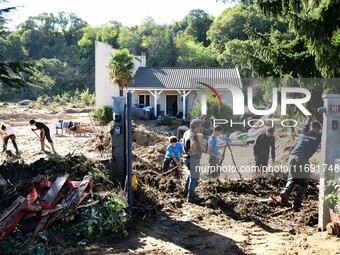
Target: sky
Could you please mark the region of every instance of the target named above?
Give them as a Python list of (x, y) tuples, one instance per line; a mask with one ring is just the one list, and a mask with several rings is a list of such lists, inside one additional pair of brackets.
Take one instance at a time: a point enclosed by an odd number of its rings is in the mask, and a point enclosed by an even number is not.
[(197, 9), (201, 9), (213, 16), (218, 16), (224, 10), (230, 6), (230, 4), (224, 4), (222, 1), (210, 0), (125, 0), (8, 0), (7, 6), (23, 6), (16, 11), (7, 16), (11, 21), (6, 25), (13, 27), (25, 21), (30, 16), (35, 16), (44, 12), (49, 13), (57, 13), (63, 11), (66, 13), (75, 13), (77, 17), (81, 18), (92, 26), (99, 26), (111, 20), (115, 20), (121, 22), (123, 26), (129, 26), (138, 25), (148, 16), (152, 17), (157, 24), (168, 24), (181, 20), (188, 14), (190, 10)]

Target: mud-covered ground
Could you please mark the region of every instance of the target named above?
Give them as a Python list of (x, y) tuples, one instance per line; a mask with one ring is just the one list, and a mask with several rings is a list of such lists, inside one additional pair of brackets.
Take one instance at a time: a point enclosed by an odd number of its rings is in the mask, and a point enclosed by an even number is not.
[[(337, 254), (340, 250), (340, 238), (317, 231), (318, 195), (317, 181), (311, 181), (303, 205), (303, 212), (295, 212), (280, 205), (278, 196), (286, 182), (284, 174), (268, 174), (256, 179), (249, 173), (241, 173), (244, 179), (240, 180), (237, 173), (226, 174), (219, 179), (200, 179), (197, 189), (199, 200), (196, 204), (188, 203), (181, 193), (184, 179), (184, 170), (180, 179), (171, 174), (163, 175), (160, 170), (166, 147), (168, 135), (175, 133), (176, 127), (157, 127), (150, 122), (135, 122), (133, 136), (133, 173), (138, 177), (139, 187), (134, 194), (132, 216), (131, 222), (127, 226), (128, 236), (124, 238), (100, 242), (59, 251), (51, 248), (52, 254), (210, 254)], [(76, 120), (87, 123), (91, 122), (87, 112), (67, 113), (38, 112), (25, 108), (1, 108), (1, 121), (11, 124), (16, 132), (18, 145), (21, 152), (21, 158), (9, 158), (4, 154), (0, 154), (1, 173), (5, 179), (23, 177), (46, 171), (45, 166), (52, 173), (58, 174), (60, 169), (73, 169), (74, 177), (84, 175), (93, 167), (107, 171), (107, 167), (98, 161), (106, 162), (111, 155), (110, 125), (103, 127), (96, 127), (95, 132), (81, 136), (67, 134), (55, 136), (55, 130), (51, 128), (58, 155), (39, 153), (39, 141), (28, 125), (28, 121), (32, 118), (46, 123), (50, 126), (59, 119)], [(290, 151), (296, 142), (283, 130), (276, 130), (277, 161), (273, 164), (285, 165)], [(253, 164), (252, 145), (246, 146), (233, 146), (232, 151), (237, 167)], [(105, 181), (99, 177), (96, 181), (96, 189), (111, 188), (108, 183), (101, 185)], [(232, 164), (231, 153), (227, 150), (225, 164)], [(318, 152), (311, 161), (318, 163), (319, 157)], [(51, 159), (53, 163), (46, 163), (45, 159)]]

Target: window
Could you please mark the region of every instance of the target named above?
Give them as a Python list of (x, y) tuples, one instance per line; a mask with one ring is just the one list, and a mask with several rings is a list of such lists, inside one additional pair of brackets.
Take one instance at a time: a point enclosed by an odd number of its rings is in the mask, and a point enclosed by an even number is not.
[(142, 107), (150, 106), (150, 95), (139, 95), (139, 106)]

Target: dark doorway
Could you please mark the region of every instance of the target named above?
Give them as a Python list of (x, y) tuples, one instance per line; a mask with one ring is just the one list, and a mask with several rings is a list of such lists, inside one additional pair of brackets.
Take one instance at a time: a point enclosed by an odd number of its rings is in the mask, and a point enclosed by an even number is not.
[(166, 113), (171, 116), (176, 116), (178, 111), (178, 106), (177, 95), (167, 95), (166, 98)]

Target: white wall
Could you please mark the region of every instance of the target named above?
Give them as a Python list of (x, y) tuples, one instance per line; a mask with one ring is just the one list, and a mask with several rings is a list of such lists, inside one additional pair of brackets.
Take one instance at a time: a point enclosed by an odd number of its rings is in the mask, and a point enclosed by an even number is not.
[[(107, 66), (115, 49), (109, 45), (101, 42), (96, 41), (95, 44), (95, 92), (96, 100), (95, 107), (98, 108), (104, 106), (112, 106), (112, 96), (119, 96), (119, 90), (118, 86), (110, 81), (109, 74), (110, 70)], [(141, 56), (136, 56), (137, 59), (134, 59), (134, 69), (133, 73), (135, 73), (139, 67), (144, 66), (146, 62), (145, 55)]]
[[(162, 111), (166, 112), (165, 111), (166, 105), (166, 95), (177, 95), (178, 97), (178, 112), (183, 112), (183, 101), (181, 101), (181, 98), (177, 91), (163, 91), (160, 95), (159, 100), (158, 98), (157, 104), (160, 104), (160, 109), (157, 110)], [(188, 117), (191, 110), (196, 107), (197, 100), (201, 100), (201, 94), (206, 93), (203, 91), (191, 91), (191, 93), (187, 96), (186, 101), (186, 109), (188, 113)], [(150, 94), (150, 101), (151, 106), (155, 107), (155, 102), (154, 98), (149, 92), (148, 90), (137, 90), (133, 92), (132, 97), (132, 105), (137, 104), (138, 102), (138, 96), (144, 94), (142, 95), (146, 95)], [(218, 91), (221, 97), (223, 103), (227, 103), (231, 108), (232, 106), (232, 95), (229, 91), (223, 90), (225, 91)]]

